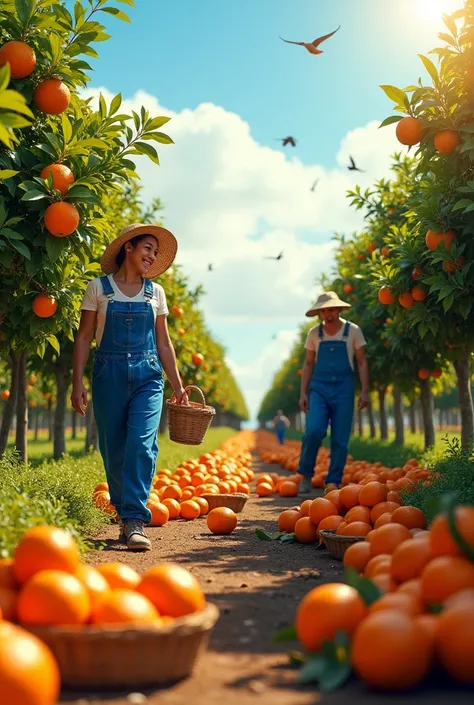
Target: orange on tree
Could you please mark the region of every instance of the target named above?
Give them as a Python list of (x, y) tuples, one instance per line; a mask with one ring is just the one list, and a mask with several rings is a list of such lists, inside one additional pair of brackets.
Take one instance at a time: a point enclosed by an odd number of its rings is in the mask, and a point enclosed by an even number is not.
[(52, 316), (56, 313), (57, 309), (57, 303), (56, 299), (52, 296), (46, 293), (42, 293), (35, 296), (32, 305), (32, 309), (35, 315), (41, 318), (48, 318)]
[(218, 535), (226, 535), (233, 532), (237, 525), (237, 516), (229, 507), (216, 507), (210, 511), (207, 517), (207, 526), (212, 533)]
[(72, 234), (78, 228), (80, 221), (80, 217), (78, 212), (74, 205), (65, 201), (58, 201), (48, 206), (44, 214), (44, 220), (45, 226), (49, 233), (56, 237), (66, 237)]
[(425, 368), (420, 368), (418, 371), (417, 376), (418, 374), (419, 379), (423, 380), (427, 380), (428, 379), (430, 375), (430, 371)]
[(21, 538), (15, 549), (14, 554), (13, 572), (15, 579), (19, 585), (23, 585), (33, 576), (40, 571), (52, 569), (67, 572), (74, 575), (80, 562), (80, 553), (76, 542), (72, 536), (64, 530), (54, 526), (36, 526), (26, 531)]
[(390, 305), (395, 303), (395, 297), (392, 291), (389, 287), (382, 286), (378, 293), (378, 298), (379, 302), (385, 305)]
[(446, 251), (449, 251), (452, 243), (455, 238), (454, 232), (450, 230), (446, 232), (437, 232), (433, 229), (429, 229), (426, 234), (425, 240), (427, 248), (432, 251), (436, 251), (441, 243), (443, 243)]
[(205, 606), (205, 597), (195, 577), (186, 569), (176, 564), (170, 563), (163, 563), (153, 566), (144, 573), (136, 590), (150, 600), (158, 610), (159, 614), (174, 617), (179, 617), (203, 610)]
[(412, 288), (411, 292), (412, 298), (416, 301), (422, 302), (426, 299), (427, 293), (425, 289), (419, 286), (417, 286)]
[(411, 293), (412, 292), (405, 292), (401, 294), (400, 294), (398, 298), (398, 300), (401, 306), (405, 308), (411, 308), (414, 304), (414, 299)]
[(423, 127), (421, 121), (418, 119), (412, 116), (403, 118), (397, 123), (396, 132), (397, 139), (404, 145), (413, 146), (419, 143), (422, 137)]
[(66, 84), (58, 78), (48, 78), (39, 83), (35, 89), (33, 98), (35, 104), (39, 110), (47, 114), (57, 115), (64, 112), (69, 106), (71, 98), (70, 90)]
[(0, 49), (0, 66), (4, 66), (5, 64), (9, 64), (11, 77), (14, 79), (19, 79), (27, 77), (34, 71), (36, 64), (36, 55), (32, 47), (22, 41), (12, 40), (4, 44)]
[(73, 173), (70, 168), (63, 164), (59, 163), (55, 163), (48, 166), (44, 167), (40, 174), (41, 178), (47, 180), (50, 173), (51, 175), (54, 189), (57, 189), (63, 197), (69, 188), (74, 182), (75, 178)]
[(438, 131), (434, 136), (434, 146), (437, 151), (443, 154), (450, 154), (462, 142), (461, 135), (456, 130), (450, 129), (446, 129)]

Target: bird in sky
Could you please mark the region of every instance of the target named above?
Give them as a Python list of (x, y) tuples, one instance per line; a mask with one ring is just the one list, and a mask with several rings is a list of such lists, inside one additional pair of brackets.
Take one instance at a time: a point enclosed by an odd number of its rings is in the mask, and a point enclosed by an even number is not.
[(363, 170), (357, 167), (354, 160), (351, 156), (349, 156), (350, 162), (351, 164), (346, 168), (351, 171), (356, 171), (363, 172)]
[(278, 256), (267, 256), (263, 258), (269, 259), (273, 259), (278, 260), (282, 259), (283, 255), (283, 251), (281, 251)]
[(310, 190), (313, 192), (314, 192), (316, 187), (320, 180), (321, 179), (316, 179), (313, 184)]
[(212, 264), (208, 264), (208, 271), (213, 271), (213, 266)]
[(297, 139), (291, 136), (287, 136), (289, 137), (282, 138), (278, 138), (277, 137), (278, 141), (282, 141), (282, 145), (285, 146), (288, 144), (292, 145), (295, 148)]
[(290, 41), (285, 39), (280, 36), (280, 39), (285, 42), (303, 46), (307, 49), (308, 52), (314, 55), (322, 54), (324, 52), (318, 48), (320, 44), (331, 37), (339, 30), (341, 26), (339, 26), (336, 30), (330, 33), (317, 38), (311, 43)]

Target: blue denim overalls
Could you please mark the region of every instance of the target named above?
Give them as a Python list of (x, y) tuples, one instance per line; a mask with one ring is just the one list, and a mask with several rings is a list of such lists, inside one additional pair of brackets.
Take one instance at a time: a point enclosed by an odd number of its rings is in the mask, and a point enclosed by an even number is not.
[(278, 418), (275, 425), (275, 432), (278, 439), (280, 445), (284, 445), (284, 440), (286, 427), (284, 422), (282, 418)]
[(109, 298), (103, 335), (95, 357), (92, 379), (93, 406), (98, 430), (99, 447), (103, 459), (112, 502), (122, 520), (137, 519), (147, 523), (151, 520), (151, 513), (146, 506), (155, 470), (158, 451), (157, 432), (162, 409), (164, 384), (161, 364), (157, 353), (154, 313), (150, 300), (153, 296), (153, 286), (150, 280), (145, 280), (144, 289), (145, 302), (120, 302), (114, 300), (114, 292), (108, 277), (101, 277), (104, 294)]
[(326, 435), (329, 421), (331, 422), (331, 448), (330, 467), (325, 482), (340, 484), (346, 463), (353, 418), (355, 389), (354, 374), (349, 361), (347, 347), (347, 340), (350, 330), (350, 323), (346, 321), (342, 340), (324, 340), (322, 323), (319, 327), (319, 344), (316, 362), (309, 386), (309, 408), (306, 418), (306, 430), (303, 439), (298, 473), (312, 478), (319, 448)]

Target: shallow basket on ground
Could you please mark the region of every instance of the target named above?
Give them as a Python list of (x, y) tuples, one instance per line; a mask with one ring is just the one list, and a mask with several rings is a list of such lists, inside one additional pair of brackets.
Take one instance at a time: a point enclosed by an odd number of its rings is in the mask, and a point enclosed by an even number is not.
[(329, 553), (335, 558), (342, 560), (345, 552), (348, 547), (353, 544), (365, 540), (365, 536), (345, 536), (336, 534), (335, 530), (321, 530), (320, 534)]
[(174, 682), (189, 676), (199, 655), (206, 649), (208, 638), (219, 616), (218, 608), (209, 602), (203, 611), (177, 619), (161, 627), (128, 627), (124, 625), (89, 625), (46, 627), (26, 627), (50, 647), (59, 664), (62, 685), (67, 688), (82, 689), (94, 687), (107, 688), (150, 686)]
[(201, 403), (189, 401), (189, 405), (178, 404), (174, 401), (175, 397), (174, 392), (170, 399), (166, 401), (166, 405), (168, 417), (169, 435), (170, 439), (175, 442), (188, 445), (199, 445), (203, 442), (205, 435), (215, 413), (215, 409), (211, 406), (207, 405), (203, 393), (199, 387), (192, 385), (188, 385), (185, 389), (186, 391), (194, 389), (199, 392), (201, 399)]
[(248, 499), (248, 495), (241, 493), (217, 494), (208, 494), (206, 493), (201, 496), (208, 502), (209, 510), (219, 507), (228, 507), (236, 513), (240, 513), (243, 509)]

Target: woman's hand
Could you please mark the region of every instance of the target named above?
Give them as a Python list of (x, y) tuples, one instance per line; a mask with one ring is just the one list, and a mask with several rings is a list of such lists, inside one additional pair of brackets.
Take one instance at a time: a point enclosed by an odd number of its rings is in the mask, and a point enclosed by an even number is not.
[(182, 387), (180, 388), (174, 392), (175, 396), (175, 401), (178, 405), (179, 404), (189, 405), (189, 401), (188, 396), (186, 390)]
[(308, 401), (308, 394), (306, 393), (302, 393), (300, 397), (299, 404), (300, 410), (305, 413), (307, 413), (309, 404)]
[(88, 398), (87, 391), (83, 383), (81, 382), (73, 385), (71, 396), (70, 398), (72, 407), (75, 411), (85, 417), (88, 402)]

